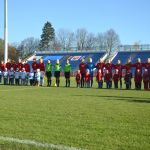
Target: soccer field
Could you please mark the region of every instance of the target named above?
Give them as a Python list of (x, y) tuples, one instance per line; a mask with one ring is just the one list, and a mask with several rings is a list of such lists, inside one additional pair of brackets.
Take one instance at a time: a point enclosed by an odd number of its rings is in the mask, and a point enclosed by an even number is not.
[(150, 91), (121, 90), (109, 89), (111, 90), (103, 89), (96, 89), (96, 87), (91, 89), (83, 89), (72, 87), (73, 88), (58, 87), (27, 87), (5, 86), (1, 85), (0, 88), (0, 149), (13, 150), (45, 149), (56, 150), (75, 150), (79, 149), (96, 150), (150, 150)]

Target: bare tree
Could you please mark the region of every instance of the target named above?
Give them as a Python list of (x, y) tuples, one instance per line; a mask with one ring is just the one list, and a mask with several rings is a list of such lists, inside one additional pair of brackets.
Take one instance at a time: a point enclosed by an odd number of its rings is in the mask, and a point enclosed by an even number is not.
[(120, 40), (118, 34), (112, 29), (108, 30), (104, 35), (104, 39), (105, 43), (104, 41), (106, 49), (106, 50), (109, 56), (112, 52), (112, 51), (117, 49), (120, 44)]
[(56, 36), (55, 38), (51, 44), (52, 50), (56, 51), (60, 51), (62, 48), (62, 46), (60, 42), (57, 38)]
[(17, 49), (21, 51), (22, 58), (23, 57), (25, 57), (33, 53), (35, 53), (33, 52), (39, 49), (39, 43), (40, 41), (39, 40), (34, 38), (35, 37), (30, 37), (25, 39), (18, 45)]
[(89, 33), (87, 36), (86, 41), (86, 48), (87, 50), (91, 50), (96, 48), (96, 38), (94, 34), (93, 33)]
[(82, 28), (83, 29), (78, 29), (76, 32), (76, 41), (78, 50), (82, 50), (85, 49), (86, 45), (87, 37), (88, 33), (86, 29)]
[(102, 33), (98, 33), (96, 37), (96, 45), (100, 50), (104, 50), (105, 48), (105, 43), (104, 34)]
[(74, 40), (74, 33), (68, 30), (62, 29), (60, 29), (57, 34), (57, 36), (58, 40), (61, 45), (62, 49), (66, 50), (70, 50), (73, 44)]

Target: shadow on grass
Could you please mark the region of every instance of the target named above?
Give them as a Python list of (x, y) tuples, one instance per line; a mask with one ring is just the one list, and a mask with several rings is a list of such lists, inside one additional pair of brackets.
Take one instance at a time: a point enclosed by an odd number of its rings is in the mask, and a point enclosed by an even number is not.
[(106, 98), (108, 100), (115, 100), (126, 101), (130, 102), (143, 103), (150, 103), (150, 98), (146, 98), (136, 97), (122, 96), (112, 96), (108, 95), (110, 96), (100, 95), (73, 95), (71, 96), (83, 97), (81, 96), (86, 97), (100, 97), (98, 98), (102, 97), (100, 98)]

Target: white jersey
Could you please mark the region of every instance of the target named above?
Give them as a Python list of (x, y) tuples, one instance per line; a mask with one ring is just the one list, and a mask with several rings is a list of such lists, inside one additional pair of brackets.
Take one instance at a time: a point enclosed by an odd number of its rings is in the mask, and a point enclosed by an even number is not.
[(15, 79), (19, 79), (20, 72), (16, 71), (15, 74)]
[(27, 73), (25, 71), (21, 73), (21, 79), (26, 79), (27, 75)]
[(3, 74), (1, 70), (0, 71), (0, 76), (2, 76), (2, 74)]
[(9, 71), (9, 78), (14, 78), (14, 71)]

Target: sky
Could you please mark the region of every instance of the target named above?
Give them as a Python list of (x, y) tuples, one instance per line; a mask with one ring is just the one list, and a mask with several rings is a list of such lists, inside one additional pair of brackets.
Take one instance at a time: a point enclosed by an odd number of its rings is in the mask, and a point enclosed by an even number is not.
[[(122, 44), (134, 44), (135, 42), (139, 42), (142, 44), (150, 44), (150, 0), (8, 0), (8, 37), (9, 43), (16, 43), (20, 42), (26, 38), (31, 37), (39, 38), (42, 33), (42, 29), (45, 22), (50, 21), (57, 32), (60, 29), (67, 29), (71, 31), (75, 31), (79, 28), (86, 28), (89, 32), (98, 33), (105, 32), (111, 28), (115, 30), (118, 34), (120, 38)], [(4, 37), (3, 27), (4, 29), (4, 0), (0, 0), (0, 38)]]

